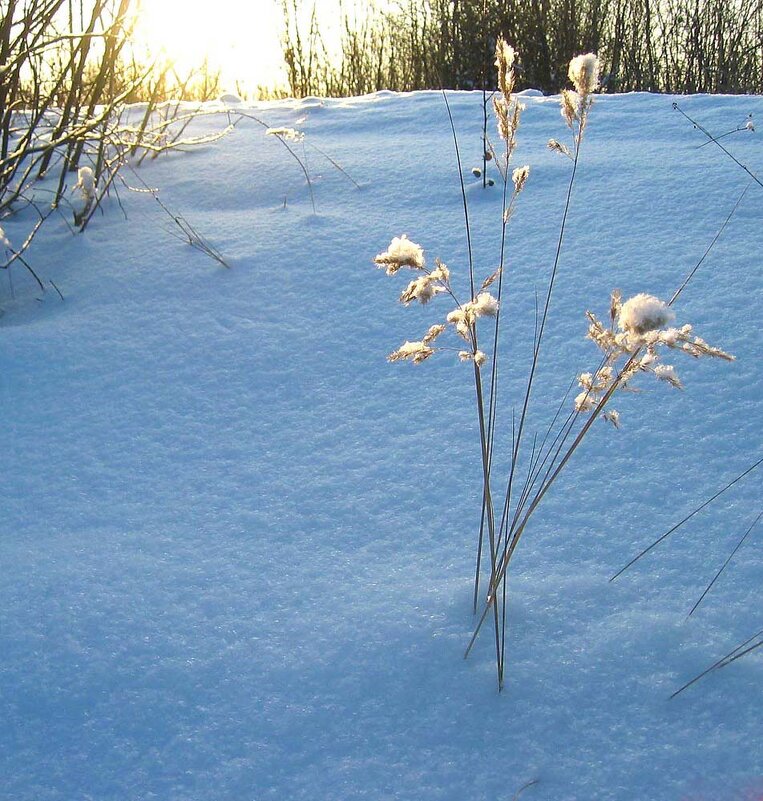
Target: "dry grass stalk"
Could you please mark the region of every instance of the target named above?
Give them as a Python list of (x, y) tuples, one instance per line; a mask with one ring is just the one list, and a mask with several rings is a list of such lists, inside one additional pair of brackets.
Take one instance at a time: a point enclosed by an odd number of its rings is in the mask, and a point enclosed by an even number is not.
[[(490, 147), (503, 181), (499, 267), (484, 280), (479, 291), (475, 289), (468, 210), (462, 177), (462, 196), (469, 254), (470, 301), (459, 302), (451, 282), (451, 273), (438, 259), (433, 270), (427, 268), (423, 249), (405, 236), (396, 238), (373, 260), (391, 276), (404, 268), (416, 274), (399, 297), (404, 306), (417, 301), (424, 306), (439, 295), (447, 295), (456, 306), (418, 341), (408, 341), (390, 355), (389, 360), (420, 363), (443, 351), (457, 351), (459, 360), (473, 365), (483, 469), (482, 515), (478, 541), (474, 596), (475, 612), (479, 596), (484, 535), (487, 531), (490, 572), (481, 615), (466, 651), (468, 655), (488, 615), (492, 613), (499, 690), (504, 684), (505, 667), (507, 575), (510, 563), (530, 519), (599, 416), (619, 427), (620, 415), (609, 404), (616, 391), (627, 390), (635, 376), (646, 373), (679, 389), (683, 385), (674, 367), (661, 361), (665, 353), (732, 360), (733, 356), (695, 336), (690, 325), (672, 327), (674, 315), (671, 307), (707, 255), (707, 251), (668, 303), (642, 292), (624, 301), (616, 289), (611, 296), (607, 324), (588, 311), (588, 337), (600, 348), (600, 361), (595, 370), (578, 375), (580, 390), (568, 415), (563, 415), (566, 393), (543, 438), (534, 433), (528, 446), (526, 431), (536, 374), (548, 323), (565, 235), (571, 198), (595, 91), (599, 88), (600, 65), (596, 56), (590, 53), (572, 58), (568, 72), (573, 88), (561, 94), (561, 113), (570, 133), (570, 145), (551, 140), (548, 147), (573, 161), (565, 202), (545, 296), (537, 308), (532, 360), (527, 372), (518, 420), (512, 412), (510, 461), (500, 517), (494, 507), (492, 486), (498, 385), (497, 381), (503, 280), (506, 270), (506, 232), (516, 201), (528, 182), (529, 167), (510, 168), (523, 108), (513, 95), (515, 51), (501, 39), (496, 48), (498, 93), (492, 98), (502, 152)], [(484, 352), (479, 346), (478, 323), (485, 316), (493, 320), (492, 349)], [(442, 344), (439, 338), (448, 330), (467, 345), (459, 349)], [(459, 167), (462, 174), (455, 129), (450, 115)], [(490, 379), (484, 382), (482, 372), (489, 367)], [(526, 464), (521, 485), (519, 467)]]

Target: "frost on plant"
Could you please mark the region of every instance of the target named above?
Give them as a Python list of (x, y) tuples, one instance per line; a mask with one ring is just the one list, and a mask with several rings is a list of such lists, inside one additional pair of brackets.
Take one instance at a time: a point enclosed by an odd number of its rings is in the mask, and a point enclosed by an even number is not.
[(574, 158), (573, 152), (577, 153), (587, 122), (589, 112), (593, 102), (592, 94), (599, 88), (600, 62), (595, 54), (591, 53), (577, 56), (570, 61), (568, 72), (568, 76), (575, 89), (563, 89), (560, 98), (562, 116), (568, 128), (572, 131), (573, 143), (573, 150), (556, 139), (548, 140), (548, 146), (552, 151), (557, 152), (570, 158)]
[(78, 180), (72, 190), (72, 197), (71, 201), (74, 217), (74, 222), (76, 226), (81, 226), (86, 220), (95, 200), (96, 192), (96, 187), (95, 176), (92, 169), (87, 166), (79, 167), (78, 174)]
[(391, 361), (409, 360), (418, 365), (439, 350), (456, 350), (455, 348), (435, 347), (431, 344), (450, 327), (462, 339), (471, 347), (468, 351), (460, 350), (458, 354), (461, 361), (472, 361), (480, 368), (487, 360), (487, 355), (478, 348), (476, 324), (481, 317), (494, 317), (498, 314), (499, 304), (498, 299), (485, 289), (496, 277), (495, 273), (484, 282), (481, 290), (472, 300), (460, 304), (450, 284), (450, 269), (437, 258), (434, 269), (427, 269), (423, 248), (403, 235), (393, 238), (387, 250), (375, 256), (374, 263), (385, 270), (388, 275), (393, 275), (404, 267), (416, 272), (417, 277), (411, 280), (400, 296), (400, 302), (406, 306), (415, 301), (425, 305), (437, 295), (446, 294), (457, 306), (446, 315), (444, 323), (433, 324), (420, 341), (407, 341), (387, 358)]
[(266, 130), (266, 135), (276, 136), (277, 137), (287, 141), (299, 142), (303, 141), (305, 137), (304, 133), (292, 128), (284, 127), (271, 127)]
[(568, 70), (568, 75), (569, 79), (573, 84), (577, 93), (582, 97), (585, 97), (593, 92), (599, 87), (600, 65), (599, 61), (596, 55), (592, 53), (575, 56), (570, 62)]
[(588, 336), (602, 351), (604, 362), (595, 373), (582, 373), (577, 379), (582, 390), (575, 399), (575, 407), (578, 412), (602, 411), (604, 417), (618, 426), (620, 416), (613, 410), (603, 409), (615, 391), (629, 388), (629, 382), (639, 374), (646, 373), (680, 390), (683, 386), (674, 366), (660, 361), (667, 350), (697, 358), (704, 357), (720, 358), (731, 361), (734, 357), (722, 350), (709, 345), (701, 338), (693, 335), (692, 325), (686, 324), (679, 328), (669, 326), (676, 317), (667, 303), (652, 295), (640, 293), (622, 303), (619, 291), (612, 292), (610, 308), (610, 323), (608, 327), (591, 312), (586, 312), (589, 322)]
[(675, 319), (675, 315), (664, 302), (653, 296), (641, 293), (627, 300), (620, 308), (618, 316), (618, 325), (621, 330), (637, 334), (642, 334), (648, 331), (662, 328)]
[(402, 237), (394, 237), (386, 251), (377, 255), (373, 261), (380, 267), (385, 267), (387, 275), (393, 275), (403, 267), (420, 270), (424, 269), (425, 261), (422, 246), (410, 241), (404, 233)]
[[(695, 336), (691, 325), (674, 326), (675, 315), (671, 307), (680, 290), (669, 303), (643, 292), (623, 301), (618, 290), (612, 293), (607, 322), (588, 312), (588, 336), (602, 352), (596, 369), (578, 375), (579, 392), (567, 420), (553, 419), (543, 440), (534, 434), (531, 448), (527, 442), (535, 390), (540, 383), (538, 366), (560, 260), (574, 183), (594, 93), (599, 87), (600, 63), (594, 53), (577, 56), (568, 64), (571, 87), (561, 93), (561, 114), (570, 133), (567, 145), (553, 138), (547, 146), (573, 161), (554, 260), (550, 267), (545, 301), (537, 305), (532, 358), (525, 374), (518, 376), (524, 384), (516, 417), (512, 409), (509, 450), (495, 434), (499, 427), (497, 396), (504, 390), (499, 380), (501, 318), (505, 313), (502, 285), (506, 268), (506, 230), (515, 202), (527, 183), (529, 166), (511, 168), (522, 107), (513, 95), (515, 51), (501, 39), (496, 48), (499, 87), (493, 99), (502, 152), (490, 148), (504, 182), (498, 268), (480, 284), (476, 283), (470, 252), (469, 300), (459, 301), (451, 283), (450, 271), (438, 259), (429, 270), (422, 247), (404, 236), (394, 238), (386, 250), (375, 257), (375, 263), (392, 276), (404, 267), (415, 273), (399, 298), (406, 307), (415, 301), (425, 305), (447, 295), (452, 304), (443, 321), (431, 326), (421, 339), (404, 342), (388, 359), (421, 363), (442, 350), (453, 350), (463, 364), (472, 362), (482, 461), (482, 503), (475, 570), (473, 609), (477, 612), (482, 575), (490, 570), (481, 614), (466, 652), (467, 656), (486, 620), (494, 631), (499, 688), (503, 684), (506, 636), (506, 587), (510, 563), (530, 520), (600, 415), (618, 428), (621, 415), (608, 404), (616, 391), (630, 389), (630, 384), (641, 372), (680, 390), (683, 384), (670, 356), (677, 354), (733, 360), (733, 356)], [(480, 346), (479, 320), (493, 317), (491, 342), (494, 352), (487, 354)], [(493, 454), (502, 446), (508, 465), (506, 481), (497, 475)], [(445, 347), (448, 332), (457, 339), (457, 347)], [(503, 375), (514, 365), (503, 365)], [(518, 483), (525, 473), (524, 487)]]

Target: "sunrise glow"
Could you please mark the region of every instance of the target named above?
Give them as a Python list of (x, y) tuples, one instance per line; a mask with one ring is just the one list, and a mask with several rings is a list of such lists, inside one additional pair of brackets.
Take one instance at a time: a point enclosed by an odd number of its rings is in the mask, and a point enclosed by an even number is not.
[(252, 93), (260, 86), (270, 87), (284, 83), (280, 42), (283, 21), (277, 0), (146, 0), (142, 1), (135, 32), (136, 43), (152, 54), (170, 60), (182, 72), (198, 66), (207, 58), (211, 69), (220, 69), (223, 87), (233, 92), (237, 86)]

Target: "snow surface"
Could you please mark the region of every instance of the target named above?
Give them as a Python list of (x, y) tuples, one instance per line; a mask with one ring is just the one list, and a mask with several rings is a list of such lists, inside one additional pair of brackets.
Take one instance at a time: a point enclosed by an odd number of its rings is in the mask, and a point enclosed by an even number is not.
[[(523, 801), (759, 799), (763, 793), (762, 651), (707, 677), (671, 701), (670, 694), (760, 628), (761, 530), (754, 531), (694, 616), (686, 613), (760, 510), (760, 474), (753, 473), (612, 584), (607, 579), (641, 549), (759, 457), (762, 388), (760, 316), (763, 190), (752, 184), (732, 222), (676, 306), (677, 322), (737, 356), (738, 362), (675, 360), (685, 392), (644, 381), (644, 393), (621, 399), (622, 431), (598, 422), (524, 537), (511, 576), (507, 688), (497, 694), (491, 637), (484, 634), (469, 660), (461, 659), (473, 625), (470, 602), (480, 486), (479, 450), (469, 368), (442, 354), (420, 366), (385, 363), (385, 355), (444, 317), (448, 304), (404, 309), (395, 301), (409, 276), (388, 277), (370, 261), (402, 232), (448, 263), (455, 285), (465, 286), (465, 240), (450, 130), (440, 95), (382, 93), (357, 99), (289, 101), (252, 106), (269, 126), (296, 127), (362, 184), (358, 190), (314, 150), (306, 150), (318, 213), (313, 214), (304, 176), (280, 143), (249, 120), (214, 145), (144, 164), (140, 176), (227, 256), (229, 271), (174, 238), (171, 222), (149, 195), (120, 192), (126, 220), (114, 199), (80, 236), (53, 222), (27, 255), (39, 273), (61, 289), (42, 296), (20, 266), (0, 277), (3, 512), (0, 545), (0, 799), (13, 801), (267, 801), (328, 800), (471, 801), (510, 799), (524, 783)], [(584, 338), (586, 308), (607, 315), (610, 289), (668, 297), (703, 253), (749, 178), (670, 107), (675, 98), (636, 94), (597, 98), (587, 132), (532, 420), (540, 428), (573, 375), (596, 365), (596, 348)], [(510, 230), (505, 379), (501, 398), (505, 424), (529, 358), (535, 291), (542, 292), (551, 263), (570, 163), (544, 146), (567, 133), (555, 99), (527, 95), (516, 164), (530, 163), (531, 174)], [(496, 268), (500, 195), (469, 176), (480, 157), (481, 96), (467, 92), (450, 96), (464, 158), (479, 275)], [(681, 106), (717, 134), (763, 116), (761, 97), (678, 97)], [(743, 132), (722, 140), (735, 156), (763, 176), (760, 134)], [(10, 241), (19, 242), (32, 219), (23, 215), (2, 222)], [(206, 116), (196, 130), (216, 131), (224, 120)]]

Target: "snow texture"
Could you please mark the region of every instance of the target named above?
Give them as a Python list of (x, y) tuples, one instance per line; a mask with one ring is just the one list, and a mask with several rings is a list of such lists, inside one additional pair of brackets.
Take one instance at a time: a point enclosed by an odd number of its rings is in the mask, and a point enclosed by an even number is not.
[[(452, 285), (468, 298), (465, 236), (451, 135), (441, 95), (380, 93), (358, 99), (286, 101), (248, 106), (271, 127), (302, 130), (317, 210), (314, 215), (304, 175), (278, 139), (246, 119), (218, 143), (144, 163), (140, 176), (230, 260), (229, 271), (173, 237), (173, 224), (147, 193), (120, 192), (126, 218), (112, 194), (80, 236), (53, 222), (26, 257), (63, 295), (40, 292), (19, 263), (0, 277), (3, 513), (0, 543), (0, 800), (7, 801), (483, 801), (509, 798), (530, 780), (521, 801), (744, 801), (763, 795), (762, 652), (753, 652), (669, 701), (671, 693), (760, 628), (761, 531), (755, 529), (691, 619), (687, 613), (760, 509), (760, 473), (752, 473), (614, 582), (608, 580), (629, 559), (759, 457), (761, 423), (761, 272), (763, 191), (753, 183), (726, 230), (674, 308), (678, 326), (689, 322), (738, 361), (692, 360), (682, 364), (683, 393), (660, 383), (620, 400), (621, 429), (599, 421), (525, 534), (510, 576), (506, 691), (497, 694), (491, 637), (483, 634), (468, 661), (461, 658), (472, 629), (471, 586), (480, 497), (479, 441), (468, 368), (447, 352), (418, 365), (386, 363), (386, 355), (442, 318), (441, 299), (405, 309), (396, 301), (409, 276), (388, 277), (371, 263), (393, 238), (406, 234), (449, 265)], [(675, 98), (635, 94), (596, 98), (586, 133), (529, 427), (542, 431), (571, 380), (597, 358), (583, 312), (607, 313), (611, 289), (669, 298), (704, 252), (749, 178), (670, 107)], [(557, 99), (526, 92), (516, 163), (532, 167), (510, 225), (502, 317), (505, 333), (497, 472), (506, 469), (511, 415), (531, 353), (535, 306), (552, 264), (570, 161), (545, 147), (550, 136), (567, 141)], [(467, 180), (478, 281), (497, 265), (500, 183), (486, 190), (468, 172), (481, 158), (481, 95), (451, 95)], [(761, 97), (676, 98), (706, 128), (720, 134), (763, 114)], [(763, 175), (760, 135), (746, 129), (723, 142), (755, 174)], [(22, 242), (32, 216), (2, 220), (10, 242)], [(226, 116), (199, 119), (195, 131), (209, 134), (227, 124)], [(318, 145), (362, 185), (358, 190), (309, 144)]]

